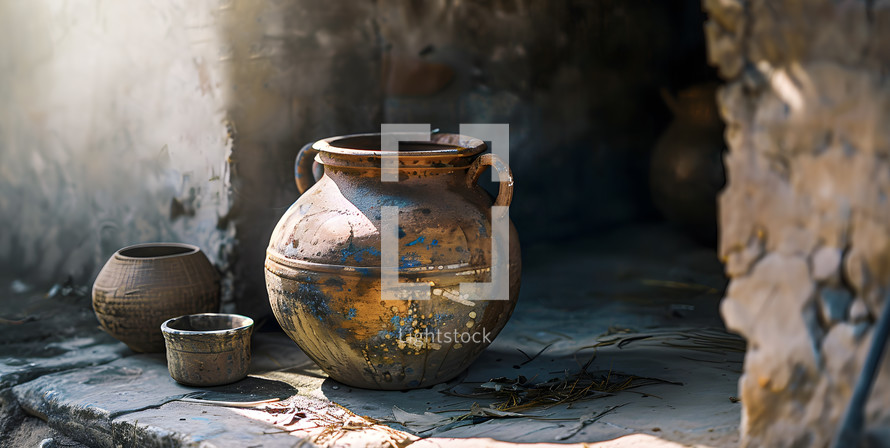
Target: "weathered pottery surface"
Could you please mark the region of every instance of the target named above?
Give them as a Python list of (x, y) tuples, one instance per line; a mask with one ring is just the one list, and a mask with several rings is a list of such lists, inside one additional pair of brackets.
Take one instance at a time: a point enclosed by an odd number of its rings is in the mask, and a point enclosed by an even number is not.
[[(450, 134), (434, 134), (432, 142), (416, 142), (400, 145), (398, 182), (380, 182), (380, 135), (373, 134), (320, 140), (298, 157), (298, 185), (305, 191), (283, 216), (272, 235), (266, 258), (266, 280), (273, 312), (286, 333), (334, 379), (353, 386), (378, 389), (403, 389), (424, 387), (451, 379), (466, 369), (505, 325), (515, 305), (520, 283), (520, 250), (515, 229), (510, 223), (509, 300), (479, 300), (459, 294), (459, 283), (489, 282), (492, 253), (491, 205), (510, 205), (513, 181), (508, 167), (492, 155), (482, 155), (486, 145), (478, 139)], [(428, 300), (381, 300), (381, 206), (399, 206), (399, 282), (429, 283), (432, 297)], [(474, 183), (487, 165), (497, 169), (502, 177), (497, 201)], [(313, 186), (310, 178), (314, 153), (316, 162), (324, 167), (324, 175)], [(421, 333), (440, 335), (436, 339), (415, 337)]]
[(242, 379), (247, 375), (251, 358), (251, 335), (255, 324), (251, 318), (234, 314), (205, 313), (178, 317), (164, 322), (161, 328), (165, 339), (167, 364), (171, 377), (179, 383), (192, 386), (213, 386), (231, 383)]
[(174, 243), (151, 243), (131, 246), (118, 250), (108, 261), (98, 275), (92, 290), (92, 303), (96, 316), (104, 330), (137, 352), (164, 352), (164, 339), (160, 329), (162, 323), (171, 318), (183, 315), (218, 311), (220, 300), (219, 274), (199, 248), (191, 245)]

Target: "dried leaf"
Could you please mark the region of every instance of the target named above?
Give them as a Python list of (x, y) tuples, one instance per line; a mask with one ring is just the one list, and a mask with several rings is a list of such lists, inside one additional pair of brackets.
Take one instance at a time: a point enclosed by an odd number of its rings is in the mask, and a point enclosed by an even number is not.
[(470, 415), (477, 417), (503, 418), (530, 417), (524, 414), (506, 411), (497, 410), (497, 409), (481, 407), (475, 402), (470, 409)]
[(410, 413), (401, 409), (397, 406), (394, 406), (392, 412), (395, 421), (418, 432), (424, 432), (432, 430), (448, 424), (455, 420), (451, 417), (447, 417), (428, 412), (421, 414)]

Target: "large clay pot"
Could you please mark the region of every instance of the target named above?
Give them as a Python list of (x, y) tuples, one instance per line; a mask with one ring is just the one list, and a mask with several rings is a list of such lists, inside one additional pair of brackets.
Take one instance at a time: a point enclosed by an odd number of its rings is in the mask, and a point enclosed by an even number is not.
[(115, 252), (99, 273), (92, 289), (93, 308), (101, 326), (107, 332), (137, 352), (163, 352), (165, 346), (161, 325), (168, 319), (182, 315), (214, 312), (218, 311), (220, 300), (219, 274), (199, 248), (191, 245), (174, 243), (150, 243), (126, 247)]
[[(492, 205), (509, 205), (512, 197), (512, 173), (498, 158), (490, 154), (480, 155), (487, 146), (478, 139), (450, 134), (433, 134), (432, 141), (401, 144), (398, 162), (398, 182), (381, 182), (380, 134), (328, 138), (304, 147), (297, 159), (297, 182), (302, 194), (284, 215), (272, 234), (265, 265), (266, 281), (272, 309), (283, 330), (333, 379), (357, 387), (394, 390), (424, 387), (451, 379), (466, 369), (505, 325), (515, 305), (520, 283), (520, 251), (515, 228), (509, 223), (509, 262), (502, 263), (509, 274), (509, 290), (500, 301), (460, 294), (460, 283), (489, 282), (492, 258)], [(385, 300), (381, 290), (381, 206), (398, 206), (399, 282), (430, 285), (427, 300)], [(487, 165), (501, 173), (500, 193), (495, 200), (475, 183)], [(323, 167), (323, 176), (313, 185), (313, 162)]]

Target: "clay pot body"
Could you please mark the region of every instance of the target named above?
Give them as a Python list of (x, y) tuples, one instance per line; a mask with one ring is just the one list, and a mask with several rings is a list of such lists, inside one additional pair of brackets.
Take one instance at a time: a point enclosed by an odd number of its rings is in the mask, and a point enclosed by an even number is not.
[(653, 201), (667, 219), (701, 242), (713, 246), (717, 243), (717, 196), (725, 183), (723, 160), (725, 145), (723, 137), (724, 125), (717, 112), (715, 96), (717, 87), (710, 85), (703, 85), (681, 91), (675, 100), (665, 93), (665, 99), (675, 115), (675, 119), (662, 135), (653, 151), (650, 168), (650, 185)]
[(116, 252), (108, 261), (98, 275), (92, 290), (92, 305), (98, 320), (104, 330), (137, 352), (164, 352), (164, 338), (160, 328), (165, 321), (177, 316), (218, 311), (220, 300), (219, 274), (199, 248), (187, 244), (165, 243), (151, 243), (126, 247)]
[[(512, 174), (493, 154), (479, 155), (486, 147), (480, 140), (449, 134), (435, 134), (432, 142), (417, 142), (400, 146), (398, 165), (398, 182), (381, 182), (380, 134), (325, 139), (305, 148), (298, 157), (298, 185), (305, 191), (283, 216), (272, 234), (265, 265), (267, 286), (272, 309), (282, 328), (315, 362), (337, 381), (357, 387), (394, 390), (423, 387), (449, 380), (465, 370), (506, 324), (518, 297), (520, 278), (520, 251), (515, 228), (509, 223), (509, 260), (501, 264), (509, 279), (509, 290), (498, 301), (461, 293), (460, 283), (492, 281), (492, 205), (509, 205), (512, 195)], [(389, 300), (381, 292), (381, 219), (383, 206), (398, 206), (398, 282), (430, 286), (426, 300)], [(474, 182), (489, 164), (502, 175), (499, 195), (496, 201)], [(312, 163), (313, 159), (324, 168), (324, 175), (312, 186)]]
[(251, 358), (250, 343), (254, 323), (252, 319), (241, 315), (206, 313), (182, 316), (165, 321), (161, 327), (166, 344), (166, 354), (168, 369), (173, 379), (182, 384), (193, 386), (213, 386), (231, 383), (244, 378), (248, 372)]

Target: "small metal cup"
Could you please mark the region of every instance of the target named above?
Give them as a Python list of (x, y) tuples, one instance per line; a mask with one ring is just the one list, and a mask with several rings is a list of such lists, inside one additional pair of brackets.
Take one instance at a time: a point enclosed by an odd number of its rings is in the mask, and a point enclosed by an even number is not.
[(254, 321), (249, 317), (233, 314), (204, 313), (181, 316), (166, 321), (160, 326), (165, 339), (167, 363), (171, 377), (179, 383), (190, 386), (213, 386), (231, 383), (244, 378), (247, 374), (250, 362), (250, 340), (253, 329)]

